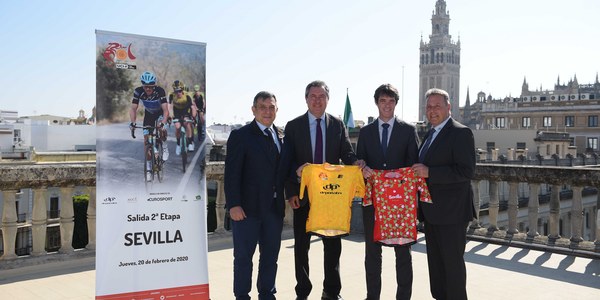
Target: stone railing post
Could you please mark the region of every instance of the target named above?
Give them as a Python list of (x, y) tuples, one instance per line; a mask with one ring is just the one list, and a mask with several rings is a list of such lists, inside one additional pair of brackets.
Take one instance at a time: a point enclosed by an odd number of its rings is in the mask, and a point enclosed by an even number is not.
[(473, 193), (473, 203), (475, 210), (475, 218), (471, 223), (470, 228), (473, 229), (480, 228), (479, 214), (480, 212), (480, 203), (481, 201), (479, 191), (480, 180), (472, 180), (471, 182)]
[(89, 241), (85, 248), (91, 250), (96, 250), (96, 186), (87, 188), (89, 196), (89, 200), (87, 212), (88, 237)]
[(548, 237), (551, 239), (556, 239), (560, 238), (559, 232), (560, 220), (560, 185), (552, 185), (551, 196), (549, 204), (549, 232)]
[(571, 212), (571, 236), (570, 241), (576, 243), (583, 241), (582, 233), (583, 221), (583, 211), (582, 196), (583, 186), (572, 186), (573, 195), (572, 199)]
[(46, 254), (45, 246), (46, 242), (47, 216), (47, 188), (37, 188), (32, 191), (34, 191), (34, 200), (32, 214), (32, 236), (33, 244), (32, 255), (37, 256)]
[(530, 237), (534, 237), (539, 235), (538, 231), (539, 197), (539, 192), (540, 184), (536, 183), (530, 183), (529, 186), (530, 189), (529, 194), (528, 210), (529, 224), (529, 230), (527, 234)]
[(217, 193), (215, 209), (216, 211), (216, 217), (217, 225), (214, 233), (221, 233), (226, 231), (224, 226), (225, 218), (225, 197), (224, 182), (223, 178), (221, 178), (215, 182), (217, 182)]
[(507, 213), (508, 217), (508, 227), (507, 234), (513, 234), (518, 233), (517, 226), (518, 202), (518, 182), (511, 181), (508, 182), (509, 188), (508, 205), (508, 209)]
[(3, 244), (3, 248), (4, 252), (0, 259), (2, 260), (18, 258), (15, 251), (15, 246), (17, 231), (16, 195), (17, 190), (2, 190), (3, 196), (2, 224)]
[(597, 197), (597, 201), (594, 221), (591, 222), (595, 225), (591, 228), (595, 231), (595, 247), (596, 251), (600, 252), (600, 186), (596, 186), (597, 192), (598, 190)]
[(489, 232), (497, 231), (498, 229), (497, 222), (499, 210), (499, 205), (498, 186), (498, 182), (490, 179), (489, 184), (489, 189), (490, 195), (488, 213), (489, 211), (489, 221), (490, 223), (488, 229)]
[(66, 187), (60, 187), (60, 224), (61, 246), (59, 250), (60, 253), (69, 253), (74, 250), (72, 246), (72, 240), (74, 228), (74, 217), (73, 198), (73, 194), (74, 186), (68, 186)]

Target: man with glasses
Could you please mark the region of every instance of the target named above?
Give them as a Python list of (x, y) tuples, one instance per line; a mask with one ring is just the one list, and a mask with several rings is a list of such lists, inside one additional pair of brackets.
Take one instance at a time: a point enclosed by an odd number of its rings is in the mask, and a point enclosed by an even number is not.
[[(147, 71), (142, 74), (140, 78), (142, 86), (135, 88), (129, 115), (130, 115), (130, 128), (133, 130), (136, 124), (137, 111), (140, 101), (142, 102), (145, 110), (144, 117), (143, 126), (155, 126), (156, 121), (159, 120), (160, 134), (163, 141), (166, 141), (167, 135), (164, 125), (169, 115), (168, 107), (165, 90), (161, 87), (156, 85), (157, 80), (155, 75), (152, 73)], [(151, 181), (151, 163), (148, 161), (146, 176), (146, 180)], [(144, 144), (148, 143), (148, 138), (152, 132), (148, 130), (144, 130)], [(169, 155), (168, 148), (163, 146), (163, 160), (167, 160)]]
[(175, 80), (172, 86), (175, 93), (169, 95), (169, 102), (175, 119), (179, 119), (179, 122), (175, 123), (177, 144), (176, 149), (176, 155), (181, 155), (180, 134), (180, 127), (184, 124), (186, 131), (186, 136), (188, 148), (190, 152), (194, 151), (193, 136), (193, 128), (192, 123), (184, 121), (189, 120), (195, 120), (196, 116), (197, 108), (191, 97), (185, 93), (185, 84), (180, 80)]

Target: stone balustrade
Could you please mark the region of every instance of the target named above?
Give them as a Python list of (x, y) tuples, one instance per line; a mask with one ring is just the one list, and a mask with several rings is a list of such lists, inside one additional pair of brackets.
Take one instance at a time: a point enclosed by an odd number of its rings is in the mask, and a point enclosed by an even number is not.
[[(18, 228), (31, 226), (32, 251), (29, 260), (34, 260), (33, 264), (41, 263), (47, 261), (66, 259), (71, 256), (77, 256), (82, 254), (75, 254), (72, 245), (72, 239), (74, 228), (73, 196), (78, 192), (91, 195), (87, 213), (89, 234), (88, 255), (93, 255), (95, 251), (95, 197), (96, 169), (95, 162), (63, 163), (56, 163), (36, 164), (28, 162), (24, 163), (0, 163), (0, 190), (2, 194), (2, 236), (3, 254), (0, 258), (3, 262), (0, 268), (14, 268), (24, 265), (23, 260), (19, 260), (15, 250)], [(59, 221), (61, 239), (58, 257), (51, 257), (46, 253), (47, 239), (46, 235), (49, 222), (47, 211), (48, 188), (58, 188), (61, 202)], [(17, 223), (16, 198), (21, 189), (31, 189), (33, 194), (33, 200), (30, 223)]]
[[(600, 169), (596, 168), (531, 166), (496, 164), (477, 164), (475, 177), (472, 182), (475, 207), (480, 208), (482, 195), (480, 186), (482, 182), (489, 182), (489, 195), (485, 195), (489, 200), (487, 224), (482, 224), (478, 221), (473, 221), (467, 234), (470, 238), (522, 247), (545, 247), (545, 251), (554, 252), (574, 252), (578, 255), (591, 255), (600, 258), (600, 216), (598, 209), (600, 202), (600, 197), (593, 209), (594, 214), (591, 227), (596, 229), (592, 234), (596, 241), (583, 241), (582, 236), (582, 192), (584, 187), (600, 188)], [(525, 183), (528, 187), (528, 195), (539, 195), (541, 184), (547, 184), (552, 186), (552, 190), (549, 214), (549, 234), (545, 237), (538, 232), (539, 209), (540, 205), (538, 197), (529, 197), (527, 208), (527, 215), (528, 224), (536, 224), (529, 227), (527, 232), (522, 233), (517, 230), (517, 217), (519, 210), (519, 198), (517, 193), (519, 185)], [(217, 215), (217, 232), (225, 232), (225, 198), (223, 184), (224, 162), (210, 162), (207, 166), (207, 180), (216, 180), (218, 188), (216, 203)], [(573, 191), (573, 197), (570, 211), (572, 235), (566, 238), (559, 235), (560, 213), (559, 192), (564, 185), (569, 185)], [(507, 229), (501, 229), (498, 225), (498, 218), (501, 213), (499, 187), (504, 182), (508, 183), (508, 207), (506, 211), (508, 222)], [(291, 224), (292, 211), (287, 205), (285, 224)], [(478, 218), (481, 210), (476, 209)]]
[[(477, 216), (485, 214), (486, 224), (479, 221), (473, 221), (468, 232), (469, 238), (521, 247), (539, 248), (545, 251), (585, 255), (600, 258), (600, 216), (598, 209), (600, 202), (600, 197), (592, 208), (583, 208), (582, 196), (586, 187), (600, 188), (600, 168), (581, 168), (534, 166), (522, 166), (499, 164), (478, 164), (472, 184), (474, 193), (475, 207), (479, 207), (487, 199), (487, 210), (476, 209)], [(96, 239), (96, 200), (95, 196), (96, 170), (95, 163), (53, 163), (41, 164), (25, 163), (18, 164), (4, 163), (0, 164), (0, 189), (3, 201), (1, 219), (3, 254), (0, 258), (0, 268), (14, 268), (23, 265), (17, 261), (36, 259), (43, 261), (52, 260), (53, 256), (63, 255), (63, 259), (80, 255), (80, 252), (95, 253)], [(72, 198), (77, 192), (90, 194), (87, 216), (89, 242), (84, 251), (76, 251), (71, 247), (74, 227), (73, 219)], [(45, 248), (47, 243), (46, 230), (50, 221), (47, 215), (47, 194), (49, 188), (59, 188), (61, 207), (58, 221), (60, 228), (60, 248), (57, 253), (47, 254)], [(217, 218), (217, 233), (225, 233), (224, 162), (209, 162), (206, 166), (207, 180), (217, 182), (216, 214)], [(33, 199), (30, 223), (17, 223), (16, 200), (19, 189), (32, 189)], [(18, 227), (31, 226), (32, 238), (32, 255), (20, 260), (15, 251)], [(526, 209), (519, 207), (519, 190), (526, 189), (529, 195), (541, 195), (542, 185), (550, 185), (550, 192), (547, 215), (541, 216), (539, 197), (529, 197)], [(584, 240), (582, 233), (583, 216), (581, 212), (585, 209), (593, 212), (591, 217), (592, 239)], [(560, 190), (568, 185), (573, 195), (567, 212), (561, 211)], [(523, 232), (519, 232), (518, 217), (525, 211), (527, 224), (535, 224)], [(545, 217), (548, 222), (547, 234), (543, 235), (540, 231), (539, 221)], [(569, 236), (560, 236), (561, 220), (563, 224), (568, 221)], [(290, 226), (292, 216), (291, 209), (286, 204), (286, 214), (285, 223)], [(501, 197), (507, 198), (506, 210), (501, 209)], [(500, 216), (508, 220), (505, 227), (499, 225)], [(502, 193), (501, 185), (508, 186), (506, 194)], [(560, 219), (565, 213), (569, 215), (569, 219)]]
[[(475, 207), (479, 209), (482, 196), (480, 192), (482, 183), (487, 181), (489, 189), (489, 198), (487, 224), (481, 224), (479, 220), (472, 222), (469, 231), (470, 238), (522, 247), (540, 248), (546, 251), (553, 252), (571, 253), (596, 257), (600, 257), (600, 215), (597, 210), (600, 205), (600, 169), (589, 167), (565, 167), (531, 166), (496, 164), (478, 164), (472, 184), (474, 192)], [(520, 232), (517, 228), (518, 213), (520, 212), (518, 191), (519, 185), (524, 183), (528, 185), (527, 214), (527, 232)], [(585, 209), (590, 215), (588, 219), (591, 240), (584, 240), (582, 236), (584, 208), (582, 198), (585, 188), (595, 188), (595, 199), (589, 207)], [(508, 220), (506, 228), (501, 230), (498, 225), (498, 219), (500, 212), (499, 186), (504, 183), (508, 185), (506, 213)], [(550, 200), (548, 204), (548, 216), (540, 216), (540, 185), (550, 185)], [(572, 191), (570, 203), (570, 210), (566, 213), (561, 211), (561, 191), (565, 187)], [(547, 218), (548, 228), (548, 235), (542, 235), (539, 231), (539, 222), (542, 217)], [(568, 236), (560, 236), (561, 216), (565, 215), (569, 218), (562, 219), (563, 227), (567, 228)], [(476, 208), (478, 217), (481, 211)]]

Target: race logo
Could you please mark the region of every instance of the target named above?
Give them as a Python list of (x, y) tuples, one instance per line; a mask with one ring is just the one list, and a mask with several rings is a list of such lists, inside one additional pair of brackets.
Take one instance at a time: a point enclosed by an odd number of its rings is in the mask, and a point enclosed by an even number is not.
[(136, 58), (133, 54), (131, 50), (132, 43), (126, 47), (119, 43), (114, 42), (110, 42), (104, 51), (103, 56), (106, 62), (107, 66), (114, 66), (119, 69), (136, 69), (136, 66), (134, 62)]

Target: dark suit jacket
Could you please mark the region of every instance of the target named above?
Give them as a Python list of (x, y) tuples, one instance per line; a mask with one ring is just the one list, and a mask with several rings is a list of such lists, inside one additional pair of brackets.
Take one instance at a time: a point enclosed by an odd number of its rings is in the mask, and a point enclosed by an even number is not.
[(473, 133), (469, 128), (450, 118), (432, 143), (424, 158), (423, 164), (429, 168), (429, 176), (426, 180), (432, 199), (433, 203), (419, 203), (423, 216), (427, 222), (437, 225), (450, 224), (458, 224), (472, 221), (474, 216), (473, 195), (471, 180), (474, 175), (476, 160)]
[[(282, 164), (284, 164), (288, 179), (285, 184), (286, 198), (299, 195), (299, 183), (295, 170), (304, 163), (313, 163), (313, 158), (309, 125), (308, 112), (288, 122), (285, 128), (284, 146), (284, 150), (282, 154)], [(326, 128), (325, 135), (325, 161), (331, 164), (340, 164), (340, 162), (349, 165), (354, 163), (357, 159), (349, 139), (347, 131), (342, 121), (332, 115), (325, 113)], [(306, 197), (301, 201), (301, 205), (305, 204), (308, 198)]]
[(357, 155), (358, 159), (363, 159), (369, 168), (379, 170), (387, 170), (413, 166), (412, 165), (418, 161), (418, 138), (415, 126), (406, 123), (396, 118), (388, 141), (386, 155), (384, 156), (381, 144), (381, 137), (379, 131), (379, 122), (377, 118), (375, 121), (365, 126), (360, 130), (357, 148)]
[[(225, 173), (224, 178), (226, 202), (226, 208), (241, 206), (247, 216), (253, 216), (260, 217), (262, 213), (274, 208), (283, 216), (285, 205), (283, 197), (283, 185), (278, 172), (279, 163), (277, 158), (270, 153), (268, 143), (273, 143), (258, 126), (255, 120), (249, 124), (231, 132), (227, 144), (227, 154), (225, 162)], [(280, 131), (277, 128), (279, 144), (283, 147)], [(278, 195), (274, 201), (274, 192)]]

